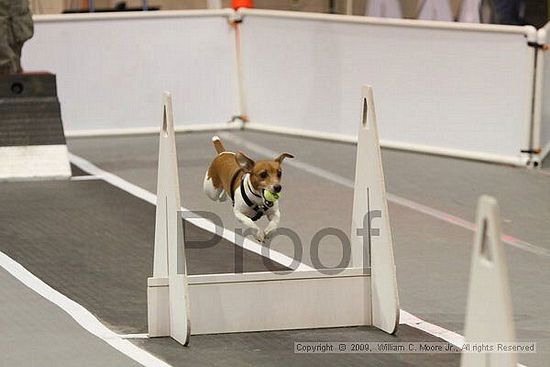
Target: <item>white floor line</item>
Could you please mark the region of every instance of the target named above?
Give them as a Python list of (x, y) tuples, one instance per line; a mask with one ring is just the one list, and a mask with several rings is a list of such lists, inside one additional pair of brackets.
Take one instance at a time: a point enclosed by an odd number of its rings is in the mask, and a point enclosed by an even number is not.
[(99, 320), (86, 309), (80, 305), (49, 286), (7, 255), (0, 251), (0, 266), (26, 286), (59, 307), (68, 314), (87, 331), (106, 342), (114, 348), (135, 361), (147, 367), (170, 367), (170, 365), (144, 350), (125, 340), (102, 324)]
[[(465, 341), (463, 336), (457, 333), (427, 322), (401, 309), (400, 312), (400, 324), (404, 324), (423, 331), (446, 341), (454, 345), (459, 348), (463, 347)], [(516, 367), (526, 367), (525, 365), (518, 363)]]
[(423, 331), (427, 333), (442, 339), (462, 349), (464, 342), (464, 338), (462, 335), (427, 322), (411, 314), (406, 311), (401, 309), (400, 312), (400, 324), (404, 324)]
[(123, 339), (147, 339), (149, 338), (149, 334), (145, 333), (138, 333), (134, 334), (118, 334), (117, 336)]
[[(125, 180), (109, 172), (103, 170), (85, 159), (70, 153), (69, 158), (71, 162), (79, 168), (95, 176), (99, 177), (112, 185), (121, 189), (156, 206), (156, 195)], [(243, 238), (232, 231), (216, 225), (212, 222), (204, 218), (201, 217), (197, 218), (189, 218), (188, 222), (211, 233), (221, 233), (221, 237), (233, 243), (241, 243), (243, 248), (254, 253), (264, 256), (265, 248), (256, 242), (247, 238)], [(292, 264), (294, 260), (292, 258), (277, 251), (270, 249), (267, 257), (272, 260), (287, 267)], [(314, 270), (313, 268), (303, 263), (299, 263), (295, 270), (302, 271)], [(183, 211), (189, 211), (188, 209), (182, 208)]]
[[(427, 215), (451, 224), (456, 225), (471, 231), (475, 231), (476, 227), (474, 223), (468, 221), (450, 214), (427, 206), (391, 193), (387, 193), (387, 199), (391, 202)], [(296, 159), (285, 160), (285, 164), (299, 169), (341, 185), (353, 189), (354, 185), (354, 181)], [(234, 143), (245, 147), (249, 150), (266, 157), (276, 157), (279, 153), (246, 140), (231, 133), (224, 132), (220, 132), (218, 136)], [(540, 247), (506, 234), (502, 234), (502, 242), (522, 250), (538, 255), (550, 257), (550, 250), (545, 248)]]
[(99, 177), (94, 175), (87, 175), (83, 176), (73, 176), (69, 179), (72, 181), (82, 181), (95, 180), (99, 180), (103, 179)]

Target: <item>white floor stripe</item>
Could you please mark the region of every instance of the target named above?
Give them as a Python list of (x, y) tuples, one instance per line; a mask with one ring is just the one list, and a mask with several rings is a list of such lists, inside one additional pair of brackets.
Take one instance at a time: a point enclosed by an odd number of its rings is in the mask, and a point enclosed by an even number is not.
[(144, 366), (149, 367), (169, 367), (170, 365), (124, 339), (106, 327), (93, 315), (83, 307), (49, 286), (7, 255), (0, 251), (0, 266), (25, 285), (43, 297), (59, 307), (68, 314), (87, 331), (106, 342), (114, 348)]
[(464, 342), (464, 338), (462, 335), (427, 322), (411, 314), (406, 311), (401, 309), (400, 312), (400, 324), (404, 324), (423, 331), (427, 333), (442, 339), (458, 347), (462, 348)]
[(83, 176), (72, 176), (70, 179), (70, 180), (75, 181), (80, 181), (97, 180), (101, 180), (102, 178), (92, 175), (87, 175)]
[[(435, 218), (461, 227), (475, 232), (475, 224), (451, 214), (427, 206), (391, 193), (387, 193), (388, 202), (389, 201), (399, 205), (422, 213)], [(285, 165), (291, 166), (349, 188), (354, 188), (354, 181), (312, 165), (300, 161), (296, 159), (285, 160)], [(276, 157), (279, 153), (246, 140), (231, 133), (224, 132), (220, 132), (218, 136), (234, 143), (245, 147), (249, 150), (266, 157)], [(522, 250), (538, 255), (550, 257), (550, 250), (542, 247), (537, 246), (509, 235), (502, 234), (502, 242)]]
[[(90, 162), (69, 152), (69, 158), (72, 163), (81, 169), (95, 176), (99, 177), (112, 185), (121, 189), (156, 206), (156, 195), (96, 166)], [(243, 238), (232, 231), (218, 226), (204, 218), (200, 217), (187, 219), (190, 223), (198, 227), (211, 233), (220, 233), (223, 238), (233, 243), (243, 244), (242, 247), (247, 250), (263, 256), (263, 252), (265, 252), (265, 248), (256, 242), (247, 238)], [(274, 250), (269, 250), (269, 255), (267, 257), (274, 261), (287, 267), (294, 263), (298, 263), (294, 270), (302, 271), (315, 270), (306, 264), (296, 262), (290, 257)], [(183, 211), (189, 211), (188, 209), (182, 208)]]
[(137, 334), (118, 334), (118, 338), (119, 337), (123, 339), (147, 339), (149, 338), (149, 334), (145, 333), (139, 333)]
[[(400, 310), (400, 324), (404, 324), (415, 328), (437, 337), (446, 341), (456, 346), (457, 347), (462, 348), (464, 344), (464, 337), (461, 335), (433, 324), (427, 322), (403, 310)], [(525, 365), (518, 363), (516, 367), (526, 367)]]

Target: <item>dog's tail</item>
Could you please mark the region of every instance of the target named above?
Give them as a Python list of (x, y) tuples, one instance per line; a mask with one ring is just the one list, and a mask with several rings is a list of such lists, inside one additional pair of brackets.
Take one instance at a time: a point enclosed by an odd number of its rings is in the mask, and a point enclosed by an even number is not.
[(212, 141), (217, 152), (219, 154), (226, 151), (225, 148), (220, 140), (221, 139), (217, 136), (213, 136), (212, 139)]

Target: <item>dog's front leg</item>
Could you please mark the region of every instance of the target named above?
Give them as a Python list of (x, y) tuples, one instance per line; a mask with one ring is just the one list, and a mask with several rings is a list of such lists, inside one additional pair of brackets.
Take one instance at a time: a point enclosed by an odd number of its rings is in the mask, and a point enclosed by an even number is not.
[(280, 220), (280, 212), (278, 208), (273, 208), (273, 209), (267, 212), (266, 214), (268, 218), (269, 222), (268, 225), (265, 230), (265, 238), (269, 237), (272, 232), (278, 228)]
[(239, 221), (245, 226), (256, 231), (254, 236), (257, 241), (262, 242), (264, 241), (265, 237), (264, 231), (259, 228), (251, 219), (236, 209), (234, 209), (234, 214)]

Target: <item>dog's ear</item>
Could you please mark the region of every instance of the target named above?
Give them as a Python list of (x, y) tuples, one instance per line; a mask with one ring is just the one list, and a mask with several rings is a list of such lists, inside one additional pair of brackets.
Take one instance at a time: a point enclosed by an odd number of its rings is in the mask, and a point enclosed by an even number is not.
[(286, 158), (293, 158), (295, 157), (291, 154), (287, 153), (282, 153), (273, 160), (279, 163), (283, 163), (281, 162)]
[(237, 152), (235, 156), (236, 161), (245, 172), (251, 172), (253, 168), (255, 163), (251, 158), (247, 157), (244, 153), (240, 152)]

